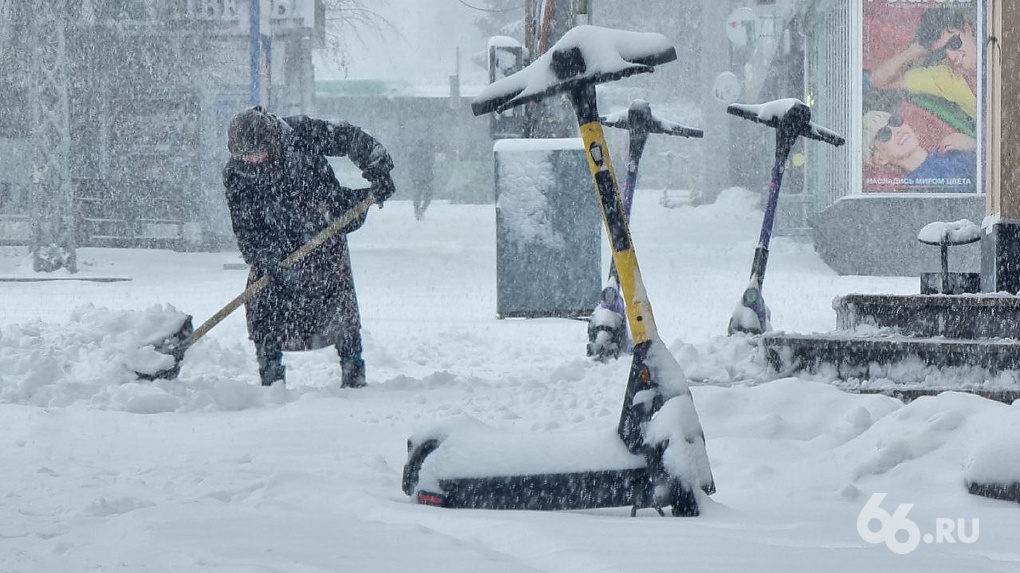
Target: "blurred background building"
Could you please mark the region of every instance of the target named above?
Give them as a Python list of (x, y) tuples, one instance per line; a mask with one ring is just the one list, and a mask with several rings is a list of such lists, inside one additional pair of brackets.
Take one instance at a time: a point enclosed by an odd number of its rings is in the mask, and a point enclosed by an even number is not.
[[(786, 170), (775, 233), (813, 240), (825, 260), (840, 272), (914, 272), (911, 261), (919, 258), (914, 227), (933, 217), (979, 217), (983, 207), (981, 180), (967, 198), (921, 197), (909, 213), (883, 217), (882, 193), (865, 193), (861, 146), (862, 116), (870, 66), (886, 49), (867, 39), (874, 5), (902, 5), (906, 23), (928, 8), (948, 2), (867, 2), (863, 0), (644, 0), (260, 0), (261, 33), (272, 42), (262, 70), (269, 108), (278, 115), (301, 113), (351, 121), (378, 137), (396, 157), (397, 198), (412, 198), (412, 168), (405, 160), (422, 140), (430, 142), (437, 201), (493, 202), (493, 138), (573, 135), (569, 108), (562, 101), (500, 125), (471, 115), (469, 101), (490, 79), (490, 47), (519, 46), (522, 66), (542, 53), (572, 26), (581, 23), (666, 34), (677, 48), (679, 60), (648, 74), (599, 87), (601, 111), (623, 109), (636, 97), (650, 101), (658, 114), (706, 130), (705, 140), (653, 139), (643, 159), (640, 187), (688, 202), (707, 202), (732, 185), (765, 191), (772, 162), (773, 133), (725, 114), (726, 105), (795, 97), (811, 105), (816, 121), (847, 136), (848, 145), (838, 148), (800, 141)], [(210, 249), (233, 244), (219, 174), (226, 157), (223, 131), (233, 113), (252, 102), (252, 3), (248, 0), (0, 0), (0, 244), (34, 244), (41, 268), (72, 265), (76, 245)], [(854, 262), (856, 253), (896, 243), (894, 258), (885, 266)], [(984, 0), (954, 3), (973, 9), (977, 34), (984, 46)], [(611, 148), (621, 158), (626, 151), (626, 134), (609, 132)], [(870, 29), (872, 36), (912, 38), (913, 30)], [(343, 182), (354, 185), (355, 169), (341, 161), (335, 164)], [(853, 243), (863, 226), (879, 238), (876, 244)], [(979, 114), (975, 130), (979, 142), (985, 129)], [(932, 190), (893, 188), (884, 193)], [(848, 210), (844, 199), (860, 199)]]

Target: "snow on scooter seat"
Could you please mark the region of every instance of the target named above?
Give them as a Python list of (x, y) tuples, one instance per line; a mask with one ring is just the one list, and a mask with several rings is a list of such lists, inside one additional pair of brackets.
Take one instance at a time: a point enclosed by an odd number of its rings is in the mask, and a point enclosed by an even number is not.
[(634, 469), (644, 467), (644, 459), (629, 452), (613, 428), (602, 428), (597, 430), (540, 432), (515, 432), (496, 429), (472, 418), (467, 417), (445, 422), (415, 434), (411, 439), (411, 443), (420, 444), (430, 439), (440, 441), (439, 447), (424, 460), (419, 475), (418, 489), (434, 492), (439, 489), (439, 480), (569, 473), (594, 471)]

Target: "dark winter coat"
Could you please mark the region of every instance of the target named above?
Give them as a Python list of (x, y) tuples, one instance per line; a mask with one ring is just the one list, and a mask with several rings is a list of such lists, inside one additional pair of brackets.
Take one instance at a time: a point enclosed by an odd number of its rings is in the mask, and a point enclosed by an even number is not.
[[(357, 127), (345, 122), (328, 122), (301, 116), (281, 119), (280, 149), (267, 166), (251, 166), (236, 158), (229, 159), (223, 173), (227, 203), (239, 248), (244, 259), (251, 267), (249, 285), (313, 237), (333, 220), (367, 197), (367, 190), (353, 190), (340, 186), (326, 156), (348, 156), (369, 182), (388, 175), (393, 163), (385, 150), (376, 140)], [(280, 281), (270, 281), (269, 286), (246, 304), (249, 335), (256, 344), (270, 344), (288, 350), (312, 350), (356, 339), (360, 351), (360, 318), (345, 233), (354, 231), (362, 225), (367, 214), (363, 214), (340, 233), (318, 247), (294, 267), (299, 277), (289, 289)]]

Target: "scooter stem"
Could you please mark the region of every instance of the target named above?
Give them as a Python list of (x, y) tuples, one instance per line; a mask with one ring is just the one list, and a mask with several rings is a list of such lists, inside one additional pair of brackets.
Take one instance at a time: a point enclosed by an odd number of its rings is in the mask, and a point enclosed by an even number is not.
[(759, 288), (762, 286), (767, 263), (769, 246), (774, 224), (783, 177), (787, 160), (797, 137), (797, 133), (791, 133), (781, 127), (777, 132), (777, 137), (775, 159), (771, 174), (771, 177), (759, 241), (752, 264), (751, 277), (756, 277)]
[(626, 308), (626, 315), (635, 346), (658, 337), (650, 303), (644, 287), (631, 237), (627, 218), (612, 167), (603, 129), (598, 114), (594, 85), (590, 84), (573, 89), (569, 92), (578, 121), (590, 168), (595, 184), (620, 285)]

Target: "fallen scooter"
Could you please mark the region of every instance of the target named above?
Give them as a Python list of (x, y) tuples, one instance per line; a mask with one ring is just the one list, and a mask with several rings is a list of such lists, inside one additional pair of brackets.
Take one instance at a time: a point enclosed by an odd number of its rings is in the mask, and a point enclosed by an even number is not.
[[(625, 216), (630, 218), (639, 165), (649, 134), (661, 134), (694, 138), (701, 138), (704, 134), (702, 130), (686, 127), (678, 123), (658, 117), (652, 113), (650, 103), (644, 100), (637, 99), (632, 101), (627, 110), (618, 112), (602, 118), (601, 123), (605, 126), (627, 130), (629, 135), (627, 176), (622, 196)], [(624, 301), (621, 293), (615, 264), (613, 263), (600, 295), (600, 302), (588, 320), (588, 341), (586, 348), (586, 355), (601, 361), (618, 358), (621, 353), (631, 353), (632, 343), (627, 333)]]
[(838, 147), (845, 143), (844, 138), (832, 131), (811, 122), (811, 109), (798, 99), (787, 98), (756, 105), (730, 104), (726, 110), (729, 114), (753, 121), (776, 129), (775, 161), (772, 170), (759, 241), (754, 254), (749, 282), (731, 316), (727, 329), (730, 336), (737, 333), (760, 334), (771, 330), (771, 312), (761, 295), (780, 190), (787, 160), (794, 145), (800, 136), (825, 142)]
[(590, 26), (577, 26), (569, 31), (547, 52), (521, 71), (488, 85), (471, 105), (475, 115), (496, 112), (565, 92), (570, 99), (579, 124), (622, 289), (634, 350), (621, 415), (615, 432), (514, 433), (498, 431), (476, 421), (449, 422), (418, 432), (408, 440), (408, 459), (404, 468), (402, 489), (417, 502), (441, 507), (543, 510), (630, 506), (632, 515), (640, 508), (670, 508), (674, 516), (699, 515), (698, 491), (713, 494), (715, 487), (700, 421), (684, 373), (657, 334), (597, 109), (595, 85), (654, 70), (654, 66), (677, 59), (675, 49), (662, 34), (628, 32)]

